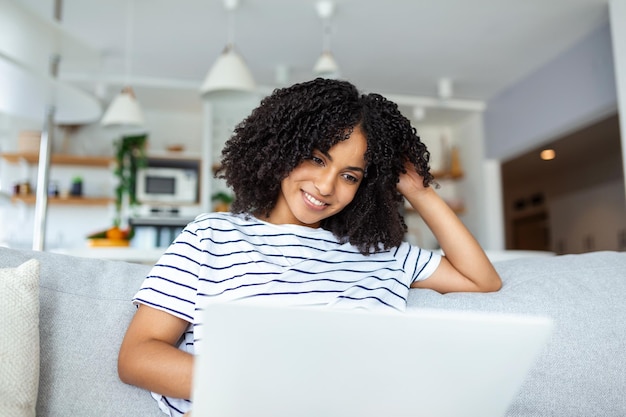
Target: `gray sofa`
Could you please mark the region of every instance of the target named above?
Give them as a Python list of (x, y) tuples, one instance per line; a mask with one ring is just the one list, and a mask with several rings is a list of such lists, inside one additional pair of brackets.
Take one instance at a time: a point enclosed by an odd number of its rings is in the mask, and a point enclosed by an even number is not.
[[(508, 416), (626, 416), (626, 252), (596, 252), (587, 254), (516, 259), (494, 262), (504, 282), (501, 292), (488, 294), (441, 294), (428, 290), (411, 290), (409, 308), (438, 308), (546, 315), (555, 319), (555, 331), (508, 412)], [(37, 416), (163, 416), (148, 393), (119, 381), (116, 370), (117, 352), (127, 325), (135, 309), (129, 301), (151, 267), (145, 265), (72, 257), (67, 255), (0, 248), (0, 268), (15, 267), (34, 257), (40, 261), (40, 371)]]

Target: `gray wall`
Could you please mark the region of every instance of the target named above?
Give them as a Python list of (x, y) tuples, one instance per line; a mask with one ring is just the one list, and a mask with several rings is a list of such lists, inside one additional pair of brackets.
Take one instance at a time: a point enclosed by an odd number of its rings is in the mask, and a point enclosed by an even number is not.
[(610, 27), (608, 23), (595, 31), (568, 50), (532, 74), (488, 101), (484, 115), (486, 150), (486, 158), (505, 160), (554, 138), (577, 129), (616, 111), (617, 100)]

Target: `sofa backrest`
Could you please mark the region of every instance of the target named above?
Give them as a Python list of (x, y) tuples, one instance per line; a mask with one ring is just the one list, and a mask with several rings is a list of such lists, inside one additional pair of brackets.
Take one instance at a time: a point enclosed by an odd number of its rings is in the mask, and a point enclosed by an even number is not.
[(451, 293), (443, 295), (430, 290), (418, 289), (411, 290), (407, 303), (409, 308), (430, 308), (545, 316), (554, 319), (555, 329), (553, 335), (532, 369), (506, 417), (550, 416), (555, 417), (588, 416), (619, 417), (626, 416), (626, 304), (626, 252), (603, 251), (572, 255), (531, 257), (493, 262), (503, 281), (502, 289), (495, 293)]
[[(453, 293), (442, 295), (432, 290), (410, 290), (407, 308), (434, 308), (542, 315), (554, 318), (555, 332), (527, 379), (509, 412), (508, 417), (595, 415), (622, 417), (626, 415), (626, 325), (626, 252), (596, 252), (578, 255), (514, 259), (494, 263), (503, 280), (503, 287), (497, 294)], [(51, 253), (15, 250), (0, 248), (0, 268), (15, 267), (32, 258), (40, 260), (40, 305), (41, 365), (37, 415), (46, 416), (76, 415), (81, 416), (163, 416), (147, 391), (121, 383), (116, 368), (117, 354), (122, 338), (135, 310), (130, 301), (151, 268), (147, 265), (73, 257)]]
[(74, 415), (79, 416), (124, 416), (129, 415), (162, 416), (156, 403), (147, 391), (125, 384), (119, 380), (117, 372), (117, 353), (127, 326), (136, 309), (130, 301), (149, 271), (150, 266), (121, 262), (82, 258), (44, 252), (15, 250), (0, 248), (0, 268), (15, 267), (29, 259), (34, 258), (40, 260), (40, 373), (37, 415), (46, 416)]

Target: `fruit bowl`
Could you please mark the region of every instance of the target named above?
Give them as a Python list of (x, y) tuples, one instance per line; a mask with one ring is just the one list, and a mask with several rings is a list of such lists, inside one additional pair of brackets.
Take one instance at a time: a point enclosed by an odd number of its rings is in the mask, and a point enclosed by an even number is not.
[(93, 238), (87, 240), (88, 246), (93, 247), (127, 247), (130, 245), (130, 241), (126, 239), (121, 239), (99, 238)]

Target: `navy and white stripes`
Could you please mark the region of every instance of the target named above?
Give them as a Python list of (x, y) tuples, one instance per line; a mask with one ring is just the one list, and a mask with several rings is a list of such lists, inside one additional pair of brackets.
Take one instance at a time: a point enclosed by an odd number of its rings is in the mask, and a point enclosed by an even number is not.
[(404, 311), (410, 283), (427, 278), (439, 265), (440, 255), (404, 243), (393, 250), (363, 256), (353, 245), (339, 243), (331, 232), (294, 225), (273, 225), (254, 218), (224, 213), (209, 213), (201, 216), (187, 226), (152, 269), (136, 296), (135, 301), (166, 311), (193, 324), (194, 340), (182, 340), (180, 348), (193, 353), (193, 343), (201, 338), (201, 326), (197, 312), (207, 303), (231, 301), (306, 306), (325, 306), (339, 308), (364, 308), (368, 309), (387, 308)]

